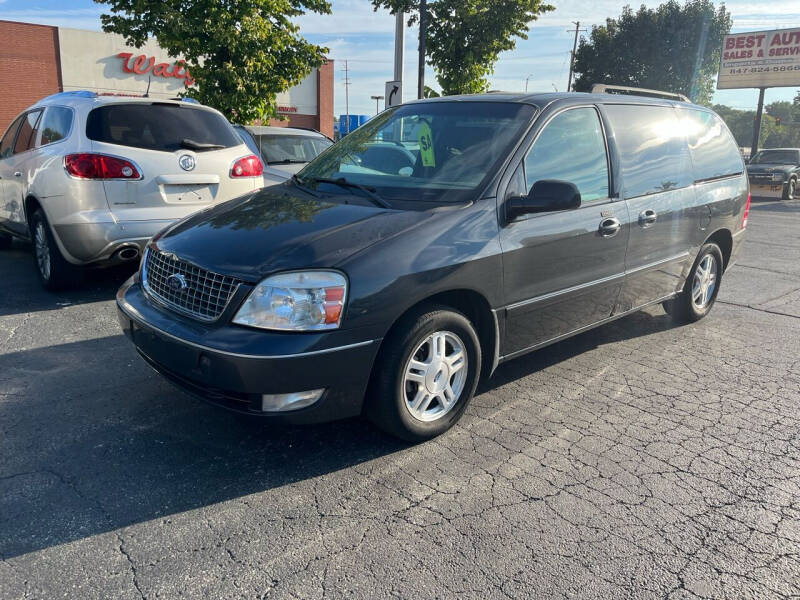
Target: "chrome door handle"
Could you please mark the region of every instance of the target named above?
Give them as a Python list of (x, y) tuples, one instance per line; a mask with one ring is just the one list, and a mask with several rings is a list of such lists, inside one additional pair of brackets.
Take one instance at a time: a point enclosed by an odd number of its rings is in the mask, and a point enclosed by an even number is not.
[(600, 235), (604, 237), (612, 237), (617, 234), (621, 227), (621, 223), (618, 219), (614, 217), (610, 217), (605, 219), (600, 223), (599, 230)]
[(18, 171), (14, 173), (14, 176), (17, 177), (21, 177), (22, 175), (23, 174), (19, 171)]
[(639, 221), (641, 226), (646, 227), (655, 223), (657, 219), (657, 214), (653, 209), (648, 209), (639, 214)]

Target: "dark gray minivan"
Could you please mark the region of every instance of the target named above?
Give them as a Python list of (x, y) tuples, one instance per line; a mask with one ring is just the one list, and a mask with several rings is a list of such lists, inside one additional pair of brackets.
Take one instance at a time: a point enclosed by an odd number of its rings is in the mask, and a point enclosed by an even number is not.
[(748, 183), (741, 156), (729, 131), (714, 112), (688, 103), (627, 96), (575, 94), (492, 94), (423, 100), (388, 109), (321, 154), (290, 181), (205, 210), (164, 230), (149, 243), (139, 272), (117, 294), (120, 323), (144, 360), (179, 387), (214, 403), (249, 414), (298, 422), (317, 422), (364, 414), (388, 432), (410, 440), (424, 440), (449, 429), (463, 414), (481, 376), (490, 376), (498, 364), (658, 302), (678, 320), (693, 321), (704, 317), (714, 304), (725, 269), (732, 263), (743, 238), (749, 211)]

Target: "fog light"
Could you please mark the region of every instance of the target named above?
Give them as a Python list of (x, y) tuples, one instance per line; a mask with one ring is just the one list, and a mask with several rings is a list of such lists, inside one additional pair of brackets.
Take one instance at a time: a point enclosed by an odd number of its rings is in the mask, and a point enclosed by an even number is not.
[(262, 394), (262, 412), (282, 412), (300, 409), (311, 405), (319, 400), (325, 390), (323, 389), (283, 394)]

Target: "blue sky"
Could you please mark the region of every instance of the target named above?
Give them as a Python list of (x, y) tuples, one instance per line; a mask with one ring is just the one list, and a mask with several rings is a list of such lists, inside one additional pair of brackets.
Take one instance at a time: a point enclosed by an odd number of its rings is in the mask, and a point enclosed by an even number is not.
[[(302, 31), (309, 40), (329, 48), (329, 54), (336, 62), (335, 114), (345, 112), (344, 62), (346, 58), (350, 72), (349, 104), (351, 113), (374, 114), (376, 104), (369, 96), (383, 93), (384, 82), (392, 78), (394, 18), (385, 11), (373, 12), (369, 0), (333, 0), (333, 15), (308, 14), (299, 19)], [(490, 83), (492, 88), (515, 91), (524, 89), (526, 80), (530, 91), (565, 90), (573, 35), (567, 31), (573, 21), (581, 21), (581, 27), (602, 24), (607, 16), (618, 16), (625, 2), (617, 0), (550, 0), (557, 9), (532, 24), (528, 40), (519, 40), (516, 49), (502, 54)], [(12, 20), (97, 30), (101, 29), (99, 17), (104, 7), (87, 0), (0, 0), (0, 19)], [(800, 26), (800, 0), (730, 0), (725, 5), (733, 15), (733, 32)], [(416, 97), (416, 29), (406, 29), (405, 100)], [(718, 92), (714, 100), (739, 108), (755, 109), (757, 90), (726, 90)], [(793, 99), (798, 88), (775, 88), (766, 91), (766, 102)], [(435, 87), (435, 78), (429, 69), (425, 82)], [(653, 7), (661, 2), (648, 0), (643, 3)], [(634, 7), (641, 2), (632, 1)]]

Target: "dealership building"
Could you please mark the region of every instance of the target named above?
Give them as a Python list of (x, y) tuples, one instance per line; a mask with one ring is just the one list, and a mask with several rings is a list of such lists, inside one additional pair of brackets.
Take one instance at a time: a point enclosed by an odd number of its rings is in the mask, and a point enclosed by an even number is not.
[[(0, 21), (0, 88), (3, 92), (0, 108), (0, 134), (6, 129), (17, 114), (43, 97), (62, 91), (85, 90), (111, 94), (143, 94), (148, 91), (152, 98), (174, 98), (194, 80), (181, 62), (170, 56), (151, 39), (139, 49), (127, 46), (122, 36), (100, 32), (15, 22)], [(277, 96), (278, 111), (286, 120), (273, 120), (272, 125), (313, 128), (333, 138), (334, 128), (333, 101), (333, 62), (329, 61), (296, 86)]]

